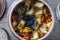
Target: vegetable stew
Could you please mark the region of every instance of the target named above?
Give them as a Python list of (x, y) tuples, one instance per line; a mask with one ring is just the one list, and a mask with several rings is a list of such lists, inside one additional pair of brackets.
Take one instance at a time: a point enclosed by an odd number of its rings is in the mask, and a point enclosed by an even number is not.
[(52, 16), (48, 7), (42, 2), (38, 0), (26, 0), (24, 1), (23, 1), (16, 6), (12, 13), (11, 19), (13, 20), (11, 20), (12, 26), (13, 28), (16, 33), (21, 37), (27, 40), (39, 40), (37, 39), (41, 38), (48, 33), (52, 25)]

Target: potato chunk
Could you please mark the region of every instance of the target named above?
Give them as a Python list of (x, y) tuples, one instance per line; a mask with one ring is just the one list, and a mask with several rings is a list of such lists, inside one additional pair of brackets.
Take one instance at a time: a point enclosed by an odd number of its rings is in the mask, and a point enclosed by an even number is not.
[(33, 34), (33, 38), (31, 39), (35, 40), (39, 38), (39, 33), (36, 31), (34, 31)]
[(40, 17), (41, 14), (43, 14), (43, 10), (40, 10), (36, 12), (35, 15), (36, 17)]
[(16, 20), (15, 22), (14, 20), (12, 24), (13, 26), (14, 28), (17, 24)]
[(34, 11), (32, 8), (31, 11), (30, 9), (27, 13), (26, 11), (26, 14), (33, 15)]
[(41, 18), (37, 18), (36, 21), (39, 23), (37, 24), (42, 24), (42, 19)]
[(28, 33), (33, 31), (29, 28), (27, 27), (26, 27), (23, 29), (23, 32)]
[(41, 27), (40, 30), (41, 32), (46, 34), (47, 33), (46, 29), (45, 29)]
[(21, 29), (25, 24), (25, 21), (24, 20), (20, 20), (20, 21), (17, 27), (19, 28), (17, 29)]
[(45, 5), (43, 3), (39, 2), (38, 2), (34, 5), (37, 7), (41, 8)]
[(49, 29), (52, 25), (52, 21), (48, 23), (47, 22), (47, 27), (49, 27)]

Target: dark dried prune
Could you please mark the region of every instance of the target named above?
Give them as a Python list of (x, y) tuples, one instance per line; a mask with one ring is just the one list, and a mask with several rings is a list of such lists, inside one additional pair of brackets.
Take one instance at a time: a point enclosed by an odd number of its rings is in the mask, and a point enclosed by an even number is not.
[(34, 16), (33, 16), (26, 14), (23, 16), (23, 20), (27, 21), (30, 20), (34, 20)]
[(30, 16), (26, 14), (23, 16), (23, 20), (28, 21)]
[(35, 23), (34, 22), (33, 20), (29, 20), (28, 22), (27, 20), (26, 26), (31, 26)]
[(32, 29), (33, 31), (35, 29), (36, 23), (34, 20), (29, 20), (28, 22), (27, 20), (26, 26)]

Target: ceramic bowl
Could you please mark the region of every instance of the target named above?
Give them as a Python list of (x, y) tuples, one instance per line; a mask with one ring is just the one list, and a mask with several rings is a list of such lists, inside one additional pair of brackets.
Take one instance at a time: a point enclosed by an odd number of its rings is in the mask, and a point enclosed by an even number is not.
[[(11, 6), (9, 9), (8, 13), (9, 15), (9, 25), (12, 32), (16, 37), (22, 40), (25, 40), (19, 36), (14, 30), (11, 23), (11, 19), (12, 13), (14, 9), (22, 0), (16, 0)], [(48, 3), (47, 3), (43, 0), (38, 0), (44, 3), (49, 9), (52, 16), (52, 27), (51, 27), (49, 32), (44, 36), (38, 40), (42, 40), (46, 38), (51, 32), (52, 30), (53, 32), (52, 28), (53, 30), (54, 22), (54, 16), (51, 8)]]

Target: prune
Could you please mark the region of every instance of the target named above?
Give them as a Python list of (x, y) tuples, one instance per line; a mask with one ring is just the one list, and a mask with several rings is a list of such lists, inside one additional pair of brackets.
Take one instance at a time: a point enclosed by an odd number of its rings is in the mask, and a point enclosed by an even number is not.
[(32, 26), (34, 22), (33, 20), (29, 20), (29, 22), (28, 20), (26, 26)]
[(28, 19), (29, 21), (29, 15), (25, 14), (23, 17), (23, 20), (27, 21)]
[(34, 16), (30, 16), (30, 20), (34, 20), (35, 17)]
[(34, 20), (34, 16), (33, 16), (26, 14), (23, 16), (23, 20), (27, 21), (30, 20)]
[(34, 21), (34, 24), (30, 27), (34, 30), (36, 26), (36, 21)]
[(28, 22), (27, 20), (26, 26), (32, 29), (33, 31), (35, 29), (36, 23), (34, 20), (29, 20)]

